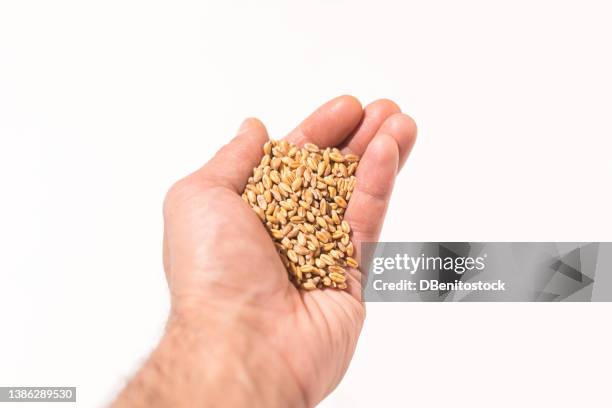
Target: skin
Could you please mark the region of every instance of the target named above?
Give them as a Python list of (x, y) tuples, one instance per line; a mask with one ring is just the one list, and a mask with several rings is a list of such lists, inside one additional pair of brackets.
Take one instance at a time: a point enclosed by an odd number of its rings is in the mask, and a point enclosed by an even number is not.
[[(243, 123), (237, 135), (200, 169), (176, 183), (168, 192), (164, 205), (164, 267), (171, 294), (172, 307), (166, 331), (155, 351), (114, 402), (115, 407), (195, 406), (312, 407), (330, 393), (341, 380), (353, 355), (365, 316), (365, 307), (361, 301), (360, 270), (349, 270), (349, 291), (328, 290), (300, 291), (292, 285), (264, 226), (240, 196), (248, 179), (261, 157), (261, 148), (269, 136), (260, 120), (249, 118)], [(357, 172), (357, 184), (345, 216), (351, 227), (358, 261), (360, 243), (378, 239), (396, 175), (408, 157), (416, 136), (416, 125), (393, 101), (378, 100), (363, 108), (358, 100), (350, 96), (342, 96), (325, 103), (285, 138), (299, 146), (309, 141), (322, 147), (335, 146), (362, 157)]]

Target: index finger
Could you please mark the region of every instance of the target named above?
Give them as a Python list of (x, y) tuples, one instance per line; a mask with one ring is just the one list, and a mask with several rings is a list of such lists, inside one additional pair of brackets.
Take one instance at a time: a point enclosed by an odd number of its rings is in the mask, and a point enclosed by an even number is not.
[(306, 143), (313, 143), (320, 147), (329, 147), (338, 145), (351, 134), (351, 133), (359, 124), (363, 116), (363, 110), (360, 102), (353, 96), (344, 95), (333, 99), (324, 104), (303, 121), (300, 125), (287, 135), (284, 139), (301, 147)]

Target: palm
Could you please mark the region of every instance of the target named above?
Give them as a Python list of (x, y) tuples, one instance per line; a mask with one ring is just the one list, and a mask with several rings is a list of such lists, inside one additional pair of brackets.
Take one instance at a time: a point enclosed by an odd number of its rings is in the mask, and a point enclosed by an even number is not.
[[(365, 315), (365, 309), (363, 304), (346, 292), (331, 290), (304, 292), (293, 289), (293, 302), (298, 305), (293, 314), (287, 316), (286, 327), (290, 337), (290, 341), (284, 343), (280, 350), (292, 366), (297, 380), (304, 388), (311, 387), (307, 394), (324, 396), (336, 386), (342, 377), (353, 354)], [(302, 355), (295, 354), (295, 344), (303, 345), (302, 351), (306, 352)], [(310, 380), (318, 376), (322, 381), (318, 382)]]
[[(349, 291), (321, 290), (306, 292), (297, 289), (287, 280), (287, 273), (264, 226), (239, 194), (254, 165), (259, 161), (261, 147), (267, 137), (262, 126), (258, 125), (242, 133), (202, 169), (178, 183), (168, 196), (165, 210), (166, 222), (164, 250), (165, 266), (174, 301), (186, 298), (203, 298), (207, 304), (231, 310), (239, 307), (249, 311), (245, 314), (264, 336), (270, 349), (283, 357), (298, 383), (315, 402), (331, 391), (340, 380), (354, 351), (365, 313), (360, 292), (360, 272), (355, 270), (350, 271)], [(309, 141), (322, 145), (342, 145), (345, 149), (363, 156), (357, 172), (357, 186), (345, 216), (353, 228), (357, 257), (360, 242), (377, 240), (395, 174), (413, 142), (414, 126), (412, 122), (402, 128), (402, 119), (393, 114), (396, 107), (387, 101), (374, 103), (363, 112), (354, 99), (343, 97), (324, 105), (291, 134), (288, 138), (299, 144)], [(227, 163), (243, 163), (242, 167), (234, 169), (228, 167)], [(239, 174), (227, 175), (235, 170)], [(320, 381), (312, 381), (315, 375)]]
[[(347, 292), (334, 290), (307, 292), (299, 291), (288, 281), (285, 269), (266, 230), (257, 217), (235, 192), (224, 187), (183, 189), (180, 201), (169, 215), (172, 219), (171, 230), (167, 225), (167, 239), (171, 249), (179, 246), (173, 239), (179, 231), (192, 230), (188, 240), (181, 242), (182, 257), (178, 258), (170, 253), (172, 260), (167, 271), (173, 294), (179, 298), (198, 296), (206, 297), (207, 301), (229, 308), (236, 304), (249, 303), (262, 322), (273, 322), (262, 325), (263, 334), (268, 339), (271, 350), (280, 354), (289, 365), (302, 387), (325, 384), (336, 384), (344, 372), (354, 349), (364, 316), (363, 304)], [(307, 379), (316, 373), (328, 381), (312, 382)], [(309, 394), (324, 395), (326, 390), (310, 390)], [(328, 365), (328, 361), (338, 361), (337, 365)], [(185, 259), (190, 260), (188, 265), (179, 263)], [(295, 353), (298, 344), (301, 352)]]

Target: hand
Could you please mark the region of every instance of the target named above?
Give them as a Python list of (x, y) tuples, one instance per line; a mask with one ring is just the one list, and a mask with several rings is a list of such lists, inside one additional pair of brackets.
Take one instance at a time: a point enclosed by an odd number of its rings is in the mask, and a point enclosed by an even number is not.
[[(234, 139), (217, 153), (204, 167), (176, 183), (169, 191), (165, 201), (164, 266), (171, 294), (172, 309), (166, 334), (148, 362), (120, 397), (116, 404), (137, 405), (137, 401), (146, 400), (148, 405), (228, 406), (245, 404), (251, 406), (314, 406), (337, 386), (349, 365), (365, 316), (365, 309), (361, 299), (361, 273), (356, 270), (349, 271), (348, 291), (328, 289), (305, 292), (297, 289), (289, 282), (286, 271), (264, 226), (256, 215), (240, 197), (248, 178), (261, 159), (263, 145), (268, 138), (264, 125), (256, 119), (246, 119)], [(298, 146), (310, 141), (322, 147), (339, 146), (341, 150), (363, 156), (357, 171), (357, 184), (345, 216), (351, 227), (358, 261), (360, 242), (377, 240), (397, 173), (405, 161), (415, 141), (416, 127), (412, 119), (401, 113), (397, 105), (388, 100), (379, 100), (363, 109), (355, 98), (344, 95), (323, 105), (286, 137)]]

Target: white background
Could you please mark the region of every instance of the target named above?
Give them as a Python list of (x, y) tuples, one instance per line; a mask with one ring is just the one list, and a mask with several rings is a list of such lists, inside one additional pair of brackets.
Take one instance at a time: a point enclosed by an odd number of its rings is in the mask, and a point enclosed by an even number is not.
[[(395, 99), (419, 124), (419, 140), (397, 184), (382, 239), (404, 241), (611, 240), (612, 102), (611, 7), (607, 1), (313, 1), (307, 2), (223, 1), (49, 1), (3, 0), (0, 11), (0, 385), (77, 385), (79, 407), (105, 406), (157, 343), (169, 304), (161, 265), (162, 199), (170, 183), (203, 164), (230, 137), (245, 116), (260, 116), (274, 138), (284, 135), (321, 102), (347, 92), (366, 102), (383, 97)], [(611, 358), (610, 304), (372, 304), (355, 358), (341, 386), (320, 406), (511, 407), (608, 406)]]

